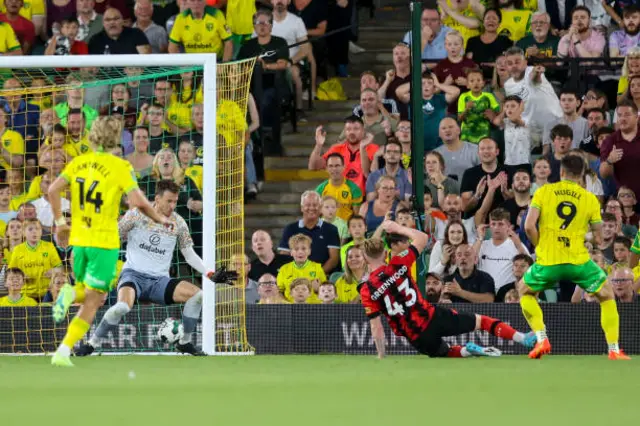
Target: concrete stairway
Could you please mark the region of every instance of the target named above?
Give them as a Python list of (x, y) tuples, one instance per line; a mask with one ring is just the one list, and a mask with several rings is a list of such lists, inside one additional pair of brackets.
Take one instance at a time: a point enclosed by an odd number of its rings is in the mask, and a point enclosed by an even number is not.
[(284, 227), (300, 217), (300, 196), (306, 190), (315, 188), (327, 176), (324, 171), (315, 172), (307, 170), (309, 155), (315, 143), (314, 136), (316, 127), (322, 124), (327, 132), (327, 145), (334, 144), (343, 128), (343, 119), (349, 115), (359, 98), (359, 76), (363, 71), (371, 70), (381, 77), (392, 65), (392, 49), (402, 38), (411, 25), (407, 5), (383, 8), (376, 12), (376, 20), (372, 22), (368, 20), (368, 12), (362, 11), (359, 43), (366, 51), (356, 55), (351, 55), (349, 69), (351, 77), (341, 80), (349, 101), (314, 102), (314, 109), (307, 112), (307, 122), (298, 123), (298, 133), (293, 133), (289, 124), (283, 125), (283, 138), (284, 156), (265, 158), (266, 181), (262, 191), (255, 200), (245, 206), (245, 252), (250, 253), (250, 236), (257, 229), (268, 230), (277, 246)]

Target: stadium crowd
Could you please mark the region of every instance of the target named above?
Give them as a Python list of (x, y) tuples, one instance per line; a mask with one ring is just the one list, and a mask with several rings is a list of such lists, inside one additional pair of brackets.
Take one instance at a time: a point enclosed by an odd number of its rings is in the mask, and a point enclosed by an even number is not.
[[(368, 276), (360, 242), (372, 235), (383, 235), (380, 226), (385, 218), (426, 230), (431, 239), (423, 271), (415, 264), (411, 275), (426, 274), (426, 295), (431, 302), (518, 302), (514, 286), (536, 256), (521, 227), (536, 188), (560, 180), (559, 161), (570, 151), (582, 153), (587, 170), (584, 185), (603, 202), (603, 242), (589, 248), (593, 259), (610, 274), (619, 301), (637, 301), (640, 242), (633, 243), (640, 221), (637, 198), (640, 186), (634, 166), (640, 159), (638, 117), (640, 102), (640, 7), (633, 1), (564, 0), (442, 0), (426, 3), (421, 19), (423, 141), (412, 141), (410, 111), (410, 32), (393, 49), (393, 62), (383, 77), (367, 71), (360, 78), (361, 94), (337, 141), (329, 141), (322, 126), (317, 128), (308, 168), (327, 171), (329, 179), (301, 195), (301, 219), (287, 226), (276, 246), (265, 229), (252, 235), (253, 261), (242, 255), (230, 266), (241, 271), (247, 303), (358, 303), (357, 284)], [(125, 131), (117, 154), (131, 162), (144, 192), (153, 199), (156, 181), (167, 179), (182, 185), (177, 212), (188, 221), (198, 253), (202, 245), (202, 77), (190, 71), (173, 78), (78, 88), (98, 77), (100, 69), (60, 70), (54, 75), (2, 75), (4, 94), (0, 104), (1, 157), (0, 232), (3, 236), (1, 291), (8, 291), (0, 306), (21, 306), (54, 301), (61, 285), (72, 277), (70, 249), (61, 248), (52, 236), (54, 225), (47, 188), (70, 159), (92, 149), (85, 135), (98, 115), (122, 116)], [(181, 0), (161, 5), (148, 0), (126, 1), (61, 0), (4, 0), (0, 5), (0, 53), (5, 55), (164, 54), (215, 52), (225, 61), (259, 56), (246, 124), (246, 198), (256, 197), (264, 176), (261, 155), (278, 155), (284, 90), (298, 119), (304, 121), (303, 100), (314, 96), (320, 79), (347, 76), (351, 31), (342, 31), (320, 39), (324, 33), (350, 25), (356, 9), (355, 0), (283, 0), (259, 1), (227, 0), (211, 6), (203, 0)], [(425, 144), (424, 215), (416, 214), (412, 196), (411, 149), (415, 143)], [(557, 290), (540, 295), (546, 302), (592, 300), (569, 282), (559, 282)], [(411, 241), (397, 236), (385, 236), (390, 254), (406, 251)], [(567, 74), (563, 58), (592, 58), (579, 62), (580, 76)], [(40, 88), (65, 84), (65, 90), (50, 93)], [(134, 77), (144, 71), (126, 67), (123, 74)], [(254, 158), (254, 141), (265, 144)]]

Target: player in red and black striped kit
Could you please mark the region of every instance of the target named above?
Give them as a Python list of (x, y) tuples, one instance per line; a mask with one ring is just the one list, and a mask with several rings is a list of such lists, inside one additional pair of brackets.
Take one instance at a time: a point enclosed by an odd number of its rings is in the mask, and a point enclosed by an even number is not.
[(500, 356), (501, 352), (495, 348), (485, 348), (470, 342), (465, 346), (449, 346), (441, 337), (457, 335), (481, 329), (487, 331), (496, 337), (520, 343), (527, 347), (533, 347), (536, 341), (534, 333), (526, 334), (519, 332), (499, 320), (482, 315), (472, 314), (434, 306), (425, 300), (410, 275), (411, 267), (427, 245), (428, 235), (417, 230), (402, 226), (387, 219), (382, 226), (387, 234), (399, 234), (407, 237), (413, 242), (408, 250), (392, 258), (385, 264), (386, 250), (383, 242), (378, 239), (370, 239), (364, 242), (365, 258), (369, 266), (370, 273), (367, 281), (361, 284), (359, 290), (365, 311), (370, 320), (372, 333), (379, 357), (383, 358), (385, 354), (385, 337), (380, 315), (385, 315), (391, 328), (396, 335), (405, 337), (419, 353), (434, 357)]

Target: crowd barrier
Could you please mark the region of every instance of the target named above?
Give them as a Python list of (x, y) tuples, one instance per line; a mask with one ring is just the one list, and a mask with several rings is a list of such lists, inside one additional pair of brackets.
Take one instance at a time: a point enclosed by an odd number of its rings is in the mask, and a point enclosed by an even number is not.
[[(246, 323), (249, 341), (257, 354), (346, 354), (351, 355), (376, 354), (368, 321), (360, 305), (256, 305), (247, 307)], [(607, 347), (600, 326), (600, 310), (598, 304), (545, 304), (543, 308), (554, 354), (605, 354)], [(51, 319), (49, 307), (29, 308), (0, 308), (0, 353), (37, 353), (53, 351), (63, 337), (66, 325), (55, 327)], [(158, 324), (167, 316), (180, 317), (180, 305), (164, 308), (141, 306), (135, 308), (109, 337), (103, 341), (100, 352), (147, 352), (170, 351), (170, 347), (164, 346), (155, 338)], [(621, 346), (630, 354), (640, 354), (640, 304), (620, 304), (621, 332)], [(483, 314), (498, 318), (520, 330), (527, 331), (528, 327), (517, 304), (459, 304), (450, 306), (458, 310)], [(454, 344), (464, 344), (468, 341), (495, 346), (507, 354), (523, 354), (527, 351), (518, 344), (495, 338), (482, 331), (445, 339)], [(233, 328), (220, 319), (217, 323), (217, 343), (219, 351), (232, 351), (235, 346)], [(415, 354), (414, 349), (403, 339), (395, 336), (386, 328), (388, 353), (399, 355)], [(105, 312), (103, 308), (97, 318)]]

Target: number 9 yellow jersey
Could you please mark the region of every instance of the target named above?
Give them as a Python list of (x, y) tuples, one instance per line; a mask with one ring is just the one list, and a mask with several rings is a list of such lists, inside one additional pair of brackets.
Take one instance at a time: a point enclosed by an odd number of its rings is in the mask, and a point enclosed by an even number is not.
[(75, 246), (109, 249), (120, 249), (120, 241), (118, 229), (118, 221), (122, 196), (137, 188), (137, 182), (133, 168), (127, 161), (107, 153), (95, 152), (76, 157), (66, 166), (60, 175), (70, 184), (71, 198), (71, 226), (70, 245)]
[(568, 264), (580, 265), (586, 262), (590, 259), (588, 251), (585, 245), (585, 237), (590, 225), (601, 222), (600, 205), (595, 195), (583, 188), (575, 182), (564, 180), (559, 182), (542, 186), (535, 193), (531, 203), (531, 208), (535, 208), (541, 212), (538, 222), (539, 230), (539, 242), (536, 248), (536, 263), (545, 266)]

